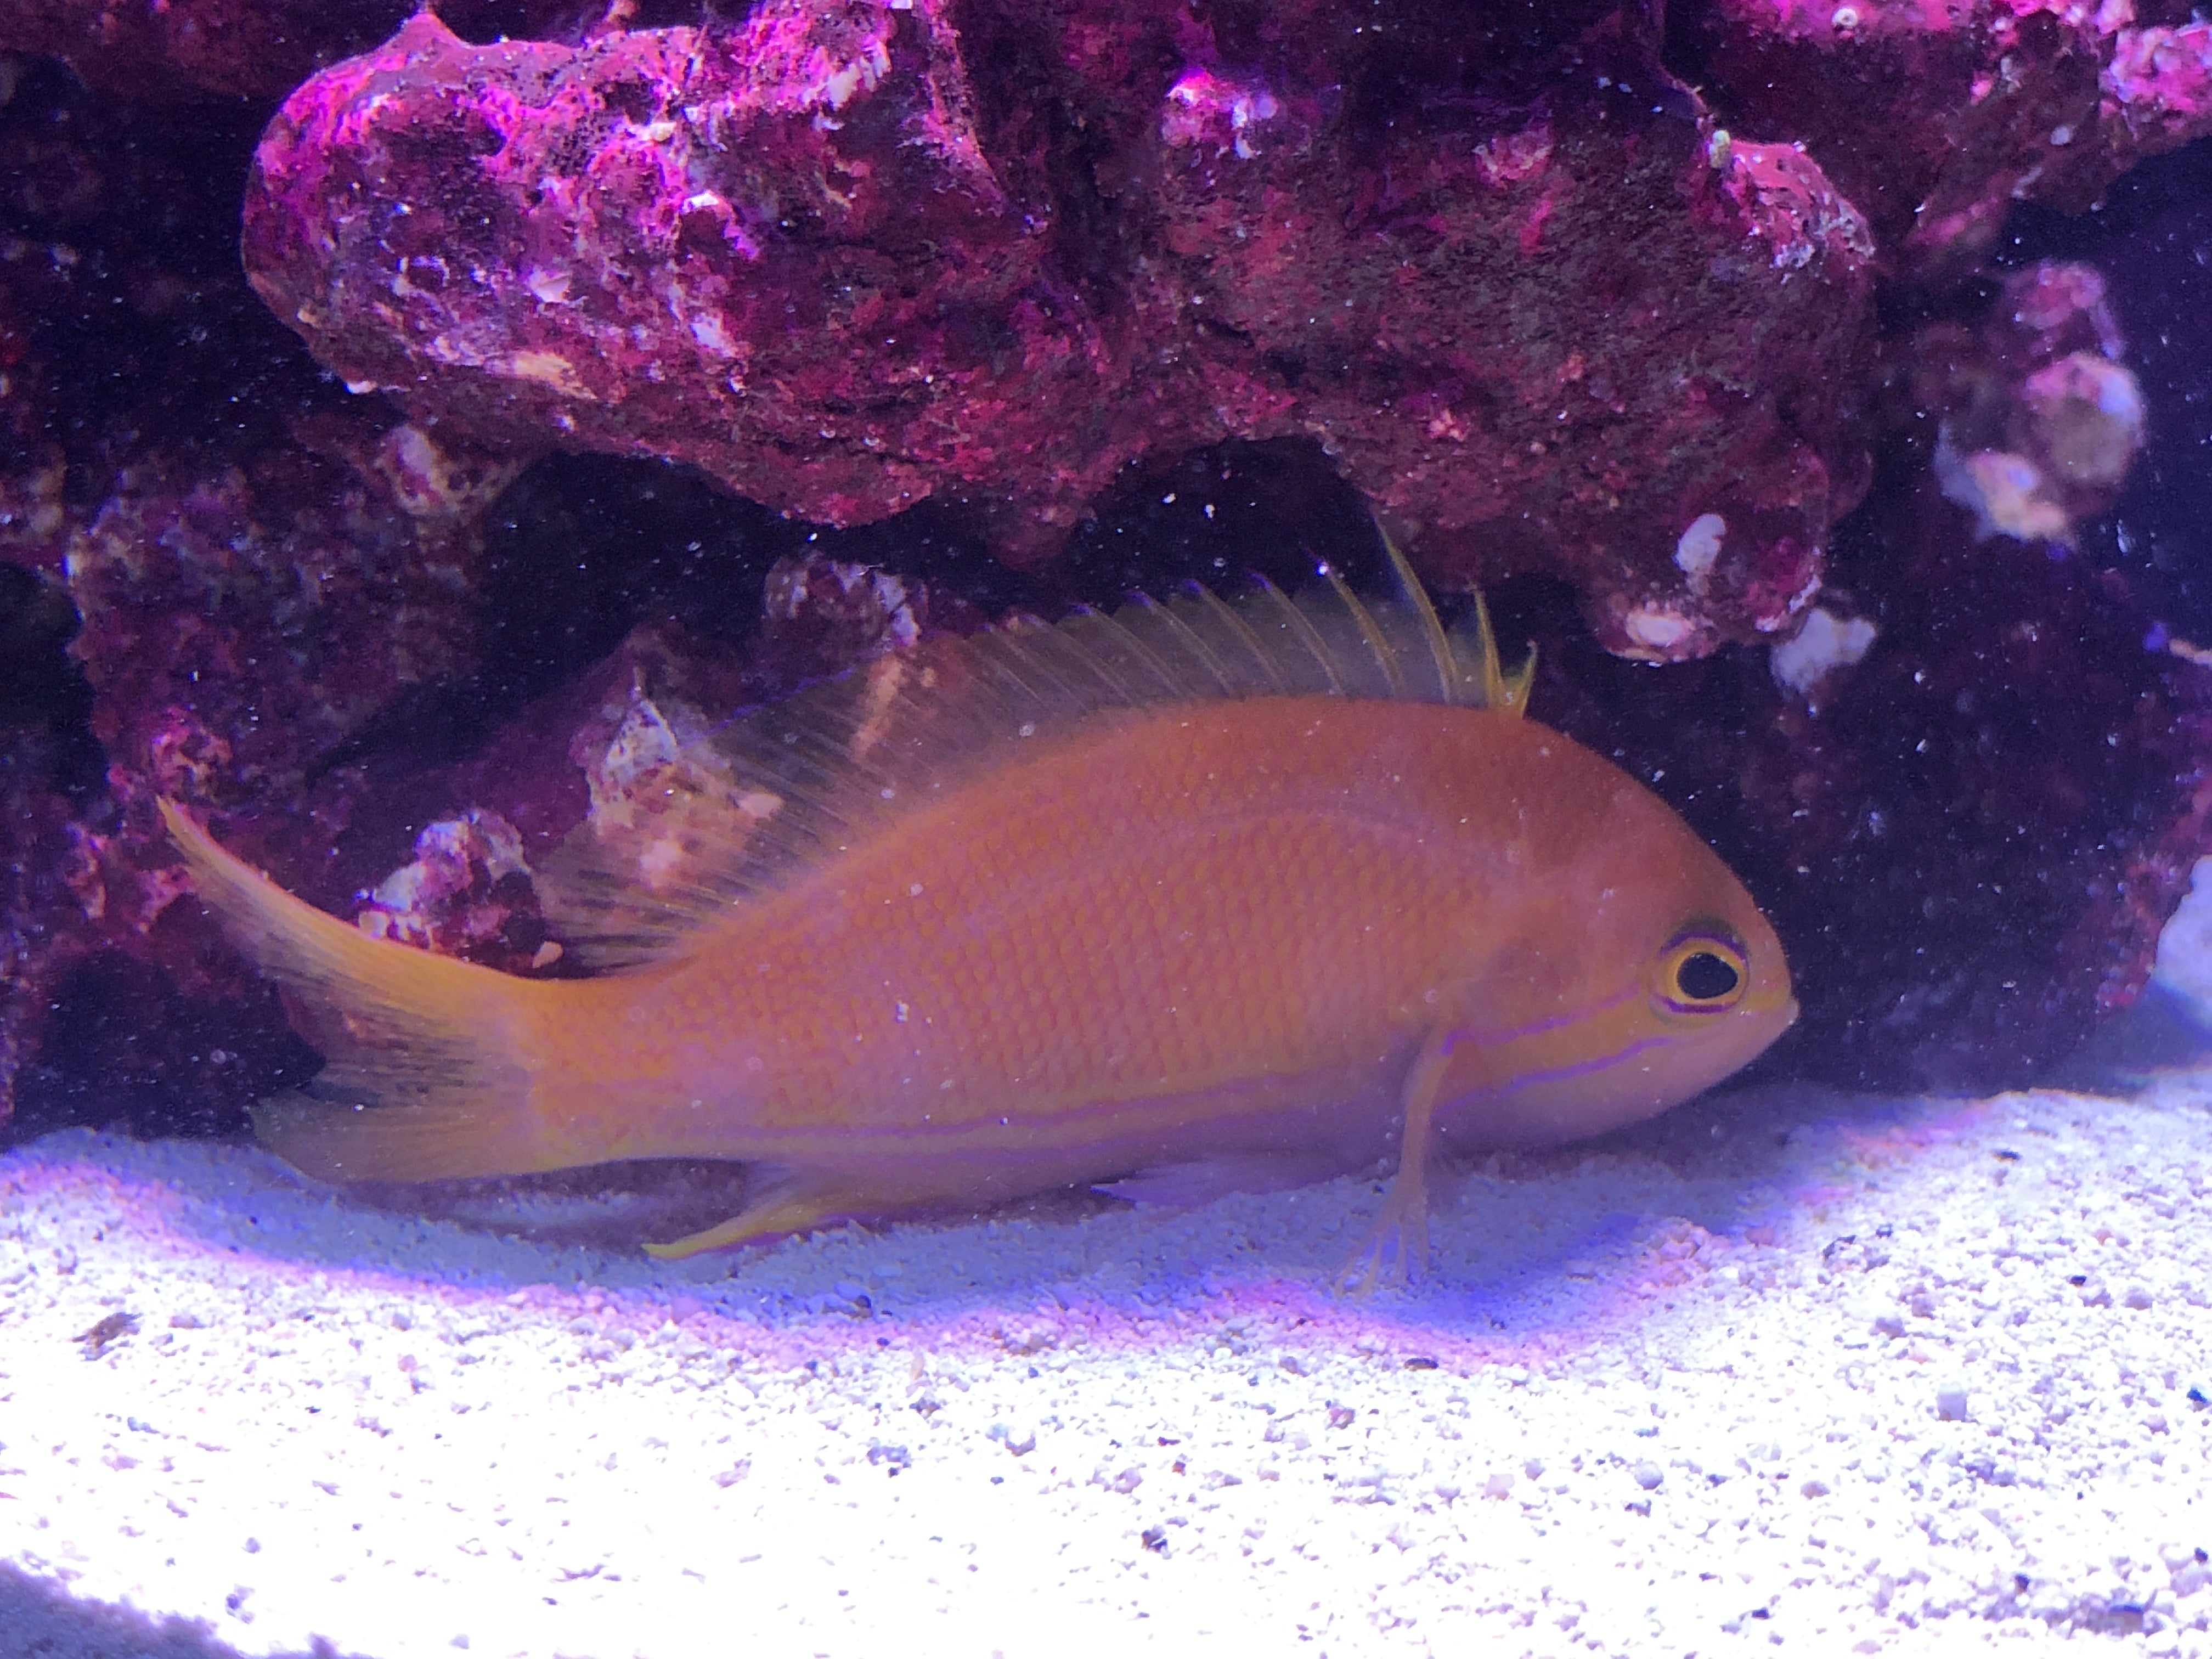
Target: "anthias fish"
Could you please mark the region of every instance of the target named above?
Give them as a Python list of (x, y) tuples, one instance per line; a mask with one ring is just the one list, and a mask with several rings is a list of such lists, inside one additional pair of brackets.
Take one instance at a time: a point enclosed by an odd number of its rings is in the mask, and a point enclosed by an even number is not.
[(561, 853), (562, 932), (606, 970), (589, 978), (531, 981), (371, 937), (294, 897), (228, 853), (178, 806), (162, 808), (203, 898), (270, 978), (328, 1065), (310, 1085), (257, 1109), (261, 1138), (300, 1170), (324, 1179), (393, 1182), (520, 1174), (642, 1158), (726, 1158), (750, 1165), (743, 1213), (654, 1252), (674, 1256), (854, 1218), (976, 1206), (1076, 1183), (1144, 1198), (1283, 1187), (1395, 1163), (1381, 1218), (1351, 1273), (1370, 1284), (1417, 1270), (1425, 1247), (1425, 1173), (1437, 1152), (1565, 1142), (1656, 1114), (1735, 1072), (1780, 1035), (1796, 1012), (1781, 945), (1742, 884), (1672, 810), (1618, 768), (1524, 714), (1530, 669), (1504, 674), (1481, 608), (1449, 634), (1401, 564), (1402, 598), (1369, 607), (1334, 577), (1294, 600), (1263, 583), (1235, 604), (1194, 586), (1172, 600), (927, 644), (702, 738), (728, 805), (650, 860), (601, 853), (583, 830)]

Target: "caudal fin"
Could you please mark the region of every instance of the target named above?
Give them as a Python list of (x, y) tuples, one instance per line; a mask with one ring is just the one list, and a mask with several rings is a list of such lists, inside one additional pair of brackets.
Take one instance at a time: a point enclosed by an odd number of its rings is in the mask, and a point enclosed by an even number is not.
[(532, 1101), (531, 999), (553, 988), (369, 936), (292, 896), (220, 846), (182, 810), (165, 799), (160, 808), (201, 896), (241, 950), (283, 989), (294, 1025), (327, 1057), (326, 1068), (302, 1091), (263, 1102), (252, 1113), (261, 1141), (304, 1172), (326, 1180), (402, 1182), (519, 1173), (550, 1167)]

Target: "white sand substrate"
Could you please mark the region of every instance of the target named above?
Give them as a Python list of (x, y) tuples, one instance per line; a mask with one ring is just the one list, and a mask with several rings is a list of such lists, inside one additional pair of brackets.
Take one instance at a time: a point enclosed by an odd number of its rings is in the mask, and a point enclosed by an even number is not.
[(562, 1202), (536, 1194), (435, 1211), (316, 1188), (253, 1149), (66, 1132), (0, 1158), (0, 1656), (1079, 1656), (1111, 1653), (1680, 1655), (2085, 1651), (2212, 1656), (2208, 1170), (2212, 1170), (2212, 1076), (2174, 1073), (2124, 1097), (2048, 1092), (1905, 1103), (1772, 1090), (1705, 1102), (1594, 1147), (1489, 1163), (1443, 1185), (1432, 1276), (1415, 1292), (1346, 1302), (1324, 1288), (1379, 1202), (1372, 1181), (1175, 1210), (1082, 1207), (817, 1237), (665, 1267), (613, 1243), (562, 1242)]

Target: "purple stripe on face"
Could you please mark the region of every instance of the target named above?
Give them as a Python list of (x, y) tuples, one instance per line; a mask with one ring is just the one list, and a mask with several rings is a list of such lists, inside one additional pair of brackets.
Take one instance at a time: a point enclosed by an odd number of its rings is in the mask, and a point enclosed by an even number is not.
[(1724, 1012), (1736, 1006), (1740, 998), (1736, 1001), (1721, 1002), (1717, 1000), (1698, 1002), (1685, 1003), (1670, 997), (1662, 996), (1662, 1000), (1671, 1011), (1685, 1016), (1714, 1015)]
[(1640, 1039), (1616, 1053), (1597, 1056), (1567, 1066), (1522, 1073), (1513, 1079), (1508, 1089), (1518, 1089), (1534, 1083), (1558, 1081), (1589, 1076), (1628, 1060), (1652, 1048), (1666, 1046), (1668, 1038), (1656, 1036)]
[(1507, 1043), (1559, 1030), (1632, 999), (1642, 988), (1632, 985), (1584, 1009), (1570, 1013), (1564, 1013), (1501, 1032), (1454, 1031), (1446, 1040), (1442, 1052), (1448, 1057), (1463, 1042), (1480, 1040), (1495, 1043)]

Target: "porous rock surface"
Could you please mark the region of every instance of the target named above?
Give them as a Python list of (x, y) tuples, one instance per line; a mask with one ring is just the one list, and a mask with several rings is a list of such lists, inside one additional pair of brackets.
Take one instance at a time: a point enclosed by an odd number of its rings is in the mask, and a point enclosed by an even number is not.
[[(1784, 629), (1818, 583), (1827, 526), (1863, 492), (1868, 463), (1850, 418), (1874, 362), (1870, 237), (1862, 216), (1794, 145), (1730, 141), (1658, 60), (1656, 35), (1625, 12), (1583, 5), (1509, 28), (1480, 9), (1307, 7), (1191, 16), (1167, 5), (1032, 8), (772, 0), (735, 25), (471, 47), (429, 15), (294, 93), (262, 141), (246, 204), (244, 257), (258, 292), (345, 380), (503, 443), (672, 455), (787, 514), (840, 526), (870, 522), (939, 495), (973, 506), (1017, 562), (1050, 555), (1122, 468), (1225, 440), (1312, 439), (1436, 568), (1464, 575), (1540, 568), (1569, 574), (1613, 649), (1666, 660)], [(1675, 558), (1686, 529), (1721, 520), (1717, 556), (1688, 575)]]

